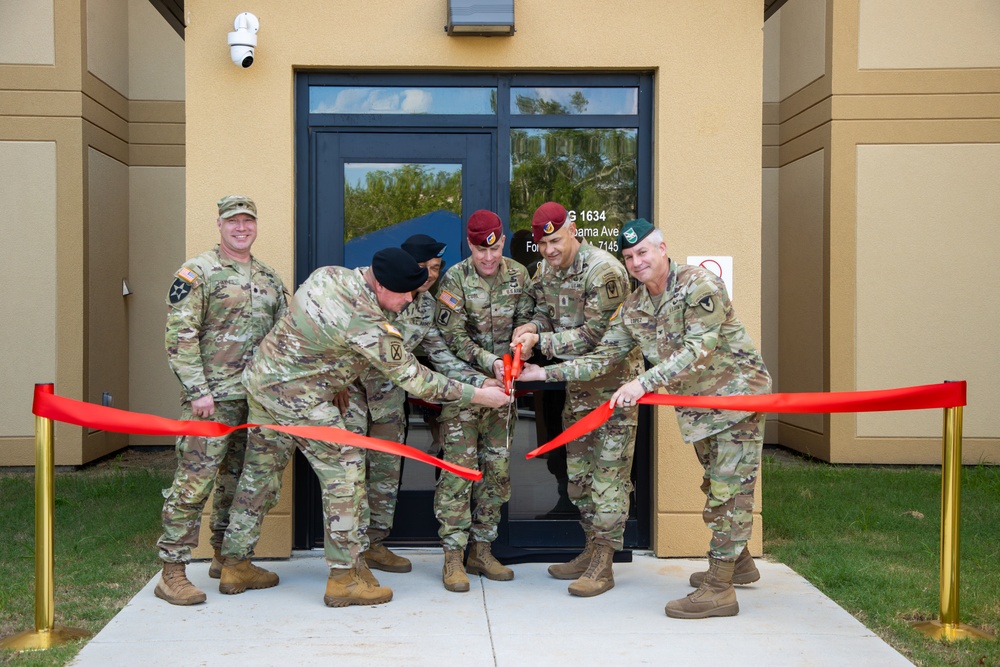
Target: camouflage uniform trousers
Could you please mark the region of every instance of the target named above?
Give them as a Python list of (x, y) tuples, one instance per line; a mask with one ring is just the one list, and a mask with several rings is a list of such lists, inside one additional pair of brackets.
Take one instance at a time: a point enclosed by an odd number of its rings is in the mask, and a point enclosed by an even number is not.
[[(387, 453), (366, 449), (366, 499), (362, 509), (362, 522), (368, 526), (367, 535), (372, 546), (381, 543), (391, 533), (397, 501), (402, 467), (402, 457)], [(390, 390), (374, 399), (368, 398), (353, 384), (350, 389), (350, 405), (344, 419), (348, 429), (356, 433), (392, 442), (404, 443), (404, 409), (405, 391), (395, 386)], [(377, 418), (369, 416), (370, 400), (378, 400)]]
[[(212, 533), (210, 542), (214, 549), (221, 547), (230, 519), (230, 510), (242, 469), (247, 438), (246, 430), (239, 430), (221, 438), (181, 437), (177, 439), (176, 449), (178, 462), (172, 487), (163, 491), (165, 500), (162, 512), (163, 533), (157, 542), (160, 558), (167, 562), (189, 563), (192, 548), (197, 546), (203, 508), (214, 485), (213, 507), (210, 522)], [(229, 425), (246, 424), (248, 409), (245, 399), (215, 402), (215, 414), (209, 420)], [(201, 420), (193, 416), (190, 403), (185, 402), (182, 407), (181, 420)]]
[(509, 470), (510, 453), (507, 447), (508, 432), (507, 413), (506, 409), (476, 408), (459, 408), (447, 406), (443, 409), (440, 421), (444, 440), (443, 457), (445, 461), (481, 471), (483, 475), (481, 480), (474, 482), (449, 472), (442, 472), (437, 482), (434, 500), (434, 513), (440, 524), (439, 533), (445, 550), (464, 550), (471, 534), (472, 541), (491, 543), (497, 538), (497, 529), (503, 504), (509, 501), (511, 493)]
[[(581, 513), (581, 524), (585, 533), (599, 544), (619, 550), (623, 547), (624, 530), (629, 511), (632, 486), (631, 478), (638, 413), (638, 407), (618, 408), (604, 425), (581, 438), (566, 443), (568, 483), (568, 496)], [(594, 380), (567, 383), (567, 398), (562, 415), (564, 427), (573, 424), (587, 413), (608, 401), (613, 393), (629, 379), (613, 372)]]
[(725, 430), (694, 443), (695, 452), (705, 471), (701, 487), (707, 498), (703, 513), (704, 522), (712, 532), (710, 557), (725, 561), (735, 561), (751, 537), (754, 505), (754, 492), (761, 456), (763, 439), (762, 414), (756, 413)]
[[(261, 428), (251, 428), (249, 432), (244, 467), (234, 501), (222, 551), (223, 555), (244, 559), (252, 556), (260, 537), (262, 518), (278, 503), (281, 477), (295, 447), (302, 451), (319, 479), (324, 513), (324, 545), (327, 562), (333, 568), (347, 568), (357, 565), (368, 544), (365, 525), (361, 519), (364, 496), (365, 449), (292, 436)], [(288, 425), (346, 427), (339, 409), (332, 403), (325, 403), (305, 416), (274, 412), (249, 397), (249, 422)]]

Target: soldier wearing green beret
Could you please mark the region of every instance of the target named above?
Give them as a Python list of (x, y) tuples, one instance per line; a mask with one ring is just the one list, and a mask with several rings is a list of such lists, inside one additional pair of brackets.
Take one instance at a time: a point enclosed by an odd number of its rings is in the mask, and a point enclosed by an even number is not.
[[(588, 378), (602, 374), (607, 365), (625, 357), (638, 344), (652, 367), (620, 388), (612, 395), (612, 405), (620, 409), (633, 407), (642, 395), (662, 389), (675, 394), (706, 396), (751, 395), (770, 393), (771, 380), (760, 355), (736, 314), (721, 279), (701, 267), (678, 264), (669, 258), (661, 232), (643, 218), (625, 224), (618, 238), (629, 274), (642, 284), (617, 310), (599, 346), (591, 353), (571, 361), (545, 368), (530, 365), (521, 374), (522, 379), (557, 381)], [(746, 546), (751, 536), (754, 488), (760, 463), (763, 415), (759, 413), (696, 408), (675, 409), (683, 440), (692, 444), (704, 470), (701, 488), (707, 497), (703, 517), (712, 534), (708, 571), (693, 574), (690, 583), (698, 589), (684, 598), (667, 603), (666, 615), (684, 619), (736, 615), (739, 609), (733, 584), (753, 583), (760, 577)]]
[[(240, 376), (262, 338), (286, 310), (286, 295), (279, 275), (250, 254), (257, 235), (257, 208), (249, 197), (233, 195), (219, 200), (217, 223), (221, 241), (215, 248), (187, 261), (176, 274), (167, 297), (166, 349), (170, 366), (182, 385), (182, 419), (209, 419), (230, 425), (245, 424), (249, 408)], [(231, 505), (244, 458), (246, 432), (241, 430), (220, 438), (182, 437), (177, 440), (177, 469), (172, 487), (166, 491), (163, 512), (163, 533), (158, 542), (159, 554), (164, 564), (163, 574), (154, 594), (172, 604), (187, 605), (203, 602), (207, 596), (188, 581), (185, 571), (193, 547), (197, 546), (202, 511), (214, 484), (211, 545), (215, 548), (209, 576), (221, 577), (220, 547), (229, 519)]]

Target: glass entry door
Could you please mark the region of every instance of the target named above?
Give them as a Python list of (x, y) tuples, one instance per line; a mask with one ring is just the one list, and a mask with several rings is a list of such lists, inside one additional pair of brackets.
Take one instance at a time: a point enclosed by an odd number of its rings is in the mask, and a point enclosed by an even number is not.
[[(447, 244), (444, 271), (468, 255), (463, 223), (472, 211), (483, 208), (495, 211), (505, 223), (508, 254), (533, 272), (539, 260), (530, 232), (530, 217), (539, 204), (554, 199), (567, 207), (586, 241), (621, 257), (615, 242), (621, 225), (633, 218), (651, 216), (652, 76), (641, 73), (576, 74), (516, 73), (306, 73), (296, 75), (296, 278), (300, 283), (319, 265), (365, 266), (376, 250), (400, 243), (414, 233), (428, 234)], [(561, 432), (562, 386), (540, 384), (520, 387), (512, 418), (517, 420), (510, 445), (512, 496), (504, 511), (494, 552), (506, 561), (563, 559), (585, 543), (576, 511), (567, 498), (565, 452), (559, 449), (544, 458), (526, 460), (525, 454)], [(390, 544), (439, 545), (432, 504), (437, 468), (406, 460)], [(644, 405), (636, 440), (632, 500), (624, 549), (649, 547), (651, 519), (651, 416)], [(305, 460), (297, 456), (294, 517), (296, 549), (322, 545), (322, 516), (318, 483)], [(435, 407), (410, 398), (406, 444), (437, 455), (439, 446)]]
[[(315, 135), (315, 221), (312, 265), (298, 275), (305, 276), (319, 266), (335, 264), (351, 268), (368, 266), (375, 251), (400, 244), (415, 233), (427, 234), (447, 244), (444, 270), (460, 261), (468, 253), (464, 240), (464, 219), (477, 208), (494, 208), (494, 139), (490, 133), (322, 132)], [(390, 542), (433, 545), (437, 539), (437, 525), (432, 506), (437, 468), (404, 459), (397, 511)], [(298, 548), (323, 546), (322, 514), (319, 484), (303, 455), (295, 453), (296, 478), (295, 543)], [(407, 403), (408, 423), (406, 444), (437, 455), (436, 421), (437, 407), (412, 398)]]

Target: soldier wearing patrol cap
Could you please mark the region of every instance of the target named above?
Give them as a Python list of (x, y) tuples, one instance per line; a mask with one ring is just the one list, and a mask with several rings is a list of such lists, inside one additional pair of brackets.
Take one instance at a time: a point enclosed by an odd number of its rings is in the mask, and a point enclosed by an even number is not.
[[(508, 402), (502, 388), (476, 388), (447, 378), (422, 366), (406, 347), (402, 332), (387, 320), (388, 313), (398, 313), (413, 300), (412, 293), (425, 283), (429, 273), (401, 248), (378, 250), (367, 270), (331, 266), (318, 268), (294, 293), (287, 312), (260, 344), (259, 351), (242, 374), (250, 408), (249, 422), (260, 424), (346, 426), (335, 397), (371, 366), (408, 392), (425, 399), (498, 407)], [(393, 597), (390, 588), (380, 586), (362, 556), (368, 545), (363, 510), (365, 499), (365, 449), (286, 435), (259, 427), (249, 429), (246, 456), (223, 545), (224, 563), (219, 591), (229, 594), (276, 585), (279, 579), (272, 573), (260, 574), (249, 560), (259, 539), (261, 521), (277, 501), (281, 475), (295, 446), (302, 450), (320, 481), (324, 514), (325, 553), (330, 572), (323, 601), (330, 607), (387, 603)]]
[[(620, 230), (619, 241), (630, 276), (643, 284), (622, 303), (597, 349), (584, 357), (546, 368), (528, 366), (521, 374), (525, 380), (568, 381), (596, 377), (639, 345), (652, 368), (622, 386), (612, 395), (612, 404), (618, 409), (631, 409), (642, 395), (662, 389), (675, 394), (710, 396), (769, 394), (772, 383), (761, 357), (736, 314), (721, 279), (701, 267), (678, 264), (669, 258), (661, 232), (643, 218), (629, 222)], [(666, 615), (685, 619), (736, 615), (739, 609), (733, 585), (756, 582), (760, 576), (746, 547), (751, 535), (754, 491), (760, 459), (763, 416), (759, 413), (696, 408), (675, 408), (683, 440), (692, 444), (704, 470), (701, 487), (707, 498), (702, 518), (712, 532), (709, 554), (709, 571), (692, 574), (690, 583), (698, 589), (686, 597), (667, 603)]]
[[(209, 419), (230, 425), (245, 424), (248, 410), (240, 375), (263, 337), (286, 309), (286, 294), (277, 273), (252, 256), (251, 249), (257, 234), (257, 208), (249, 197), (233, 195), (219, 199), (217, 224), (221, 241), (215, 248), (187, 261), (176, 274), (167, 296), (166, 349), (170, 365), (181, 384), (182, 419)], [(185, 567), (197, 542), (203, 508), (214, 484), (215, 491), (211, 519), (213, 558), (209, 574), (218, 579), (221, 573), (220, 545), (229, 521), (230, 508), (243, 461), (246, 438), (244, 430), (220, 438), (180, 437), (177, 442), (178, 463), (172, 487), (166, 492), (162, 515), (164, 531), (158, 542), (159, 554), (164, 564), (163, 574), (154, 593), (172, 604), (185, 605), (203, 602), (207, 597), (186, 578)]]
[[(533, 236), (543, 260), (527, 288), (536, 305), (531, 322), (514, 330), (514, 343), (522, 343), (526, 351), (536, 346), (547, 358), (574, 359), (594, 350), (608, 327), (608, 320), (627, 294), (628, 278), (625, 268), (609, 253), (577, 238), (576, 227), (563, 206), (553, 201), (540, 205), (532, 217)], [(604, 426), (566, 445), (569, 498), (579, 510), (587, 544), (583, 552), (569, 562), (548, 567), (551, 577), (573, 581), (568, 590), (573, 595), (587, 597), (601, 594), (614, 586), (612, 563), (614, 551), (622, 548), (628, 510), (638, 407), (616, 412)], [(569, 381), (566, 388), (567, 398), (562, 417), (565, 426), (607, 401), (619, 386), (642, 371), (640, 350), (634, 349), (613, 365), (605, 376)]]
[[(469, 592), (470, 584), (467, 573), (479, 574), (493, 580), (504, 581), (513, 579), (514, 572), (497, 561), (491, 551), (491, 543), (496, 540), (502, 505), (510, 499), (509, 454), (510, 422), (507, 410), (446, 405), (439, 419), (443, 436), (444, 458), (451, 462), (481, 470), (484, 478), (475, 483), (454, 475), (441, 475), (436, 486), (434, 505), (445, 556), (442, 577), (445, 588), (453, 592)], [(523, 265), (503, 255), (505, 236), (500, 218), (492, 211), (478, 210), (471, 214), (467, 223), (467, 241), (471, 256), (449, 269), (442, 280), (437, 307), (437, 325), (450, 351), (474, 368), (499, 380), (503, 379), (503, 355), (508, 352), (514, 328), (530, 319), (533, 303), (525, 291), (528, 275)], [(469, 555), (463, 566), (463, 556), (468, 545)]]

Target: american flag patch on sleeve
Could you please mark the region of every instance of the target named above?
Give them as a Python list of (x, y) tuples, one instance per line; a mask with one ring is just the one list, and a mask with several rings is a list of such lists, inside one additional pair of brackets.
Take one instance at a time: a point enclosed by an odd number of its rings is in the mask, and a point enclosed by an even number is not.
[(446, 306), (452, 310), (456, 309), (460, 303), (461, 299), (452, 294), (446, 290), (442, 290), (438, 298)]
[(188, 283), (193, 283), (197, 278), (197, 274), (188, 268), (183, 266), (175, 275), (182, 280)]

